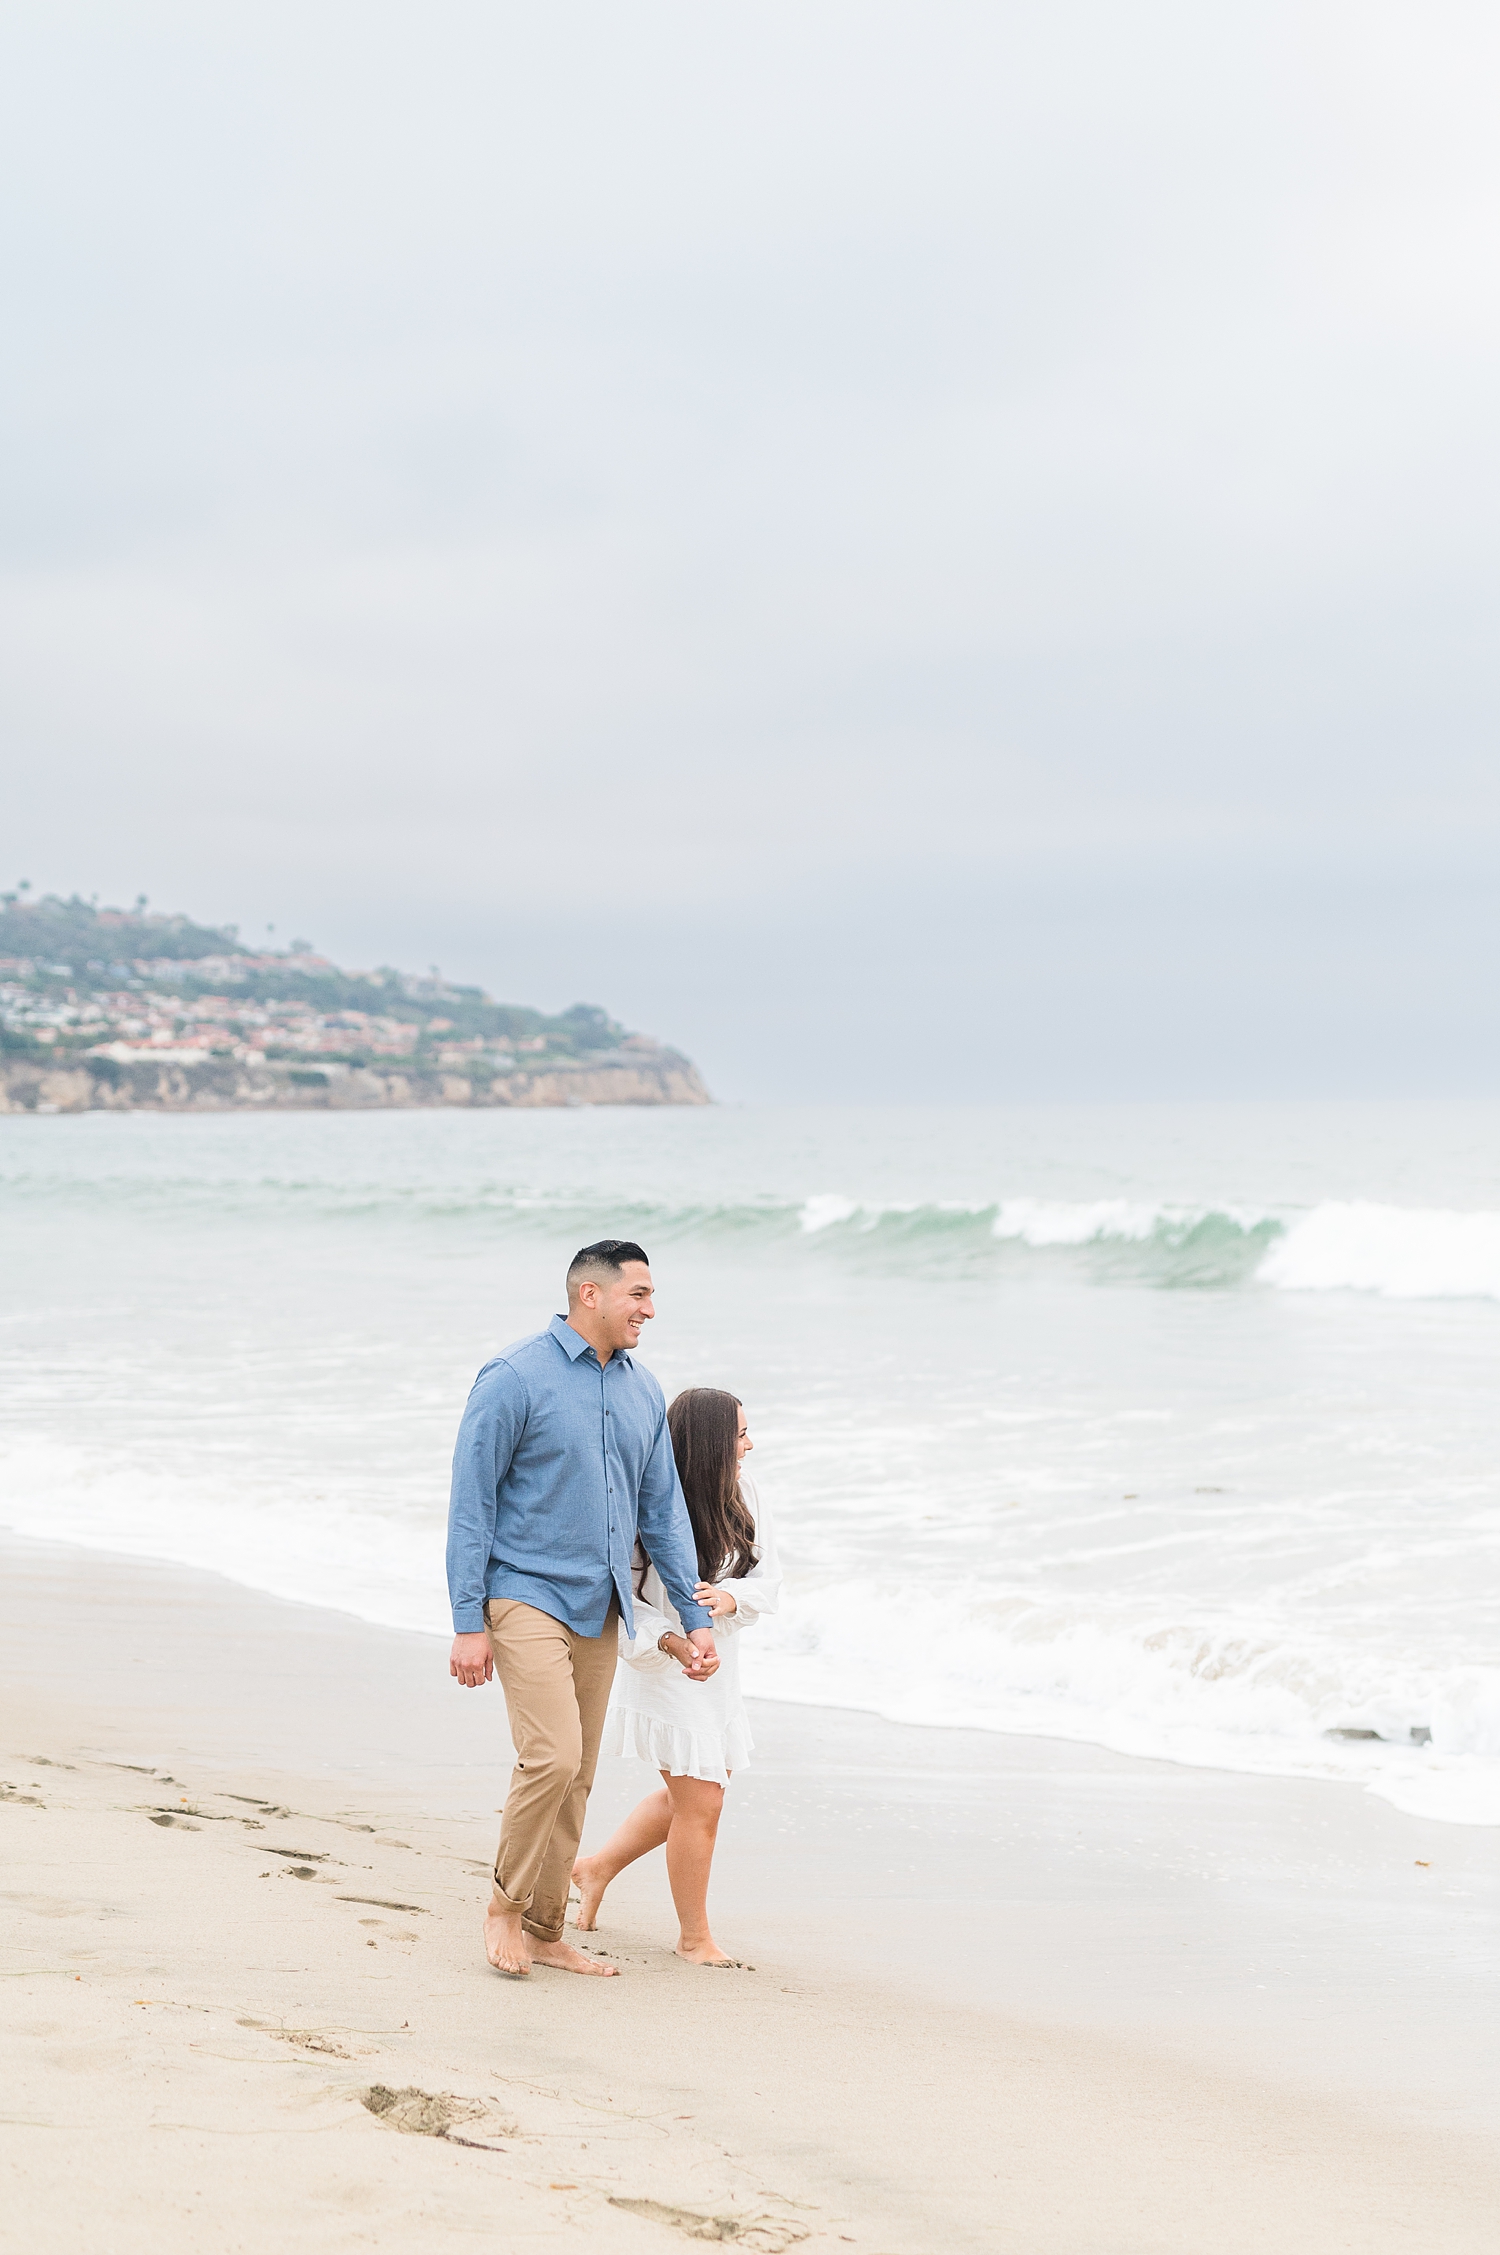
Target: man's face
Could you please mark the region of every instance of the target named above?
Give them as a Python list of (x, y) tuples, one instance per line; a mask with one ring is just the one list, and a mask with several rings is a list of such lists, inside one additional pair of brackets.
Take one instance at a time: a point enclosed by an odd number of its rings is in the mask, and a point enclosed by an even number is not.
[(605, 1281), (590, 1280), (583, 1285), (580, 1296), (590, 1308), (591, 1320), (611, 1352), (636, 1348), (644, 1322), (654, 1318), (653, 1285), (649, 1268), (640, 1261), (626, 1262), (619, 1273)]

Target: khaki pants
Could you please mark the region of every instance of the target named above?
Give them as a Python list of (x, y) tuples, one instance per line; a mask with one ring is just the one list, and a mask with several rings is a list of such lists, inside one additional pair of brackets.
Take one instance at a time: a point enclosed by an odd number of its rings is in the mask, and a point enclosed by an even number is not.
[(582, 1637), (545, 1612), (517, 1600), (494, 1599), (484, 1605), (486, 1627), (504, 1697), (517, 1758), (505, 1804), (494, 1876), (496, 1896), (507, 1909), (522, 1912), (526, 1932), (550, 1942), (563, 1935), (572, 1866), (578, 1850), (618, 1653), (618, 1601), (613, 1598), (602, 1636)]

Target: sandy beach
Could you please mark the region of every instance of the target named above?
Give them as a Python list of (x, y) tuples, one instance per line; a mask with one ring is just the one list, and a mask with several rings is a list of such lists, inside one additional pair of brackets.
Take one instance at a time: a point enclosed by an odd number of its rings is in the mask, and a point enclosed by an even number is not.
[[(509, 1756), (499, 1696), (458, 1693), (438, 1641), (260, 1597), (214, 1577), (13, 1539), (4, 1546), (4, 2245), (64, 2249), (434, 2248), (481, 2233), (505, 2247), (669, 2249), (687, 2239), (904, 2255), (951, 2247), (1084, 2255), (1180, 2250), (1488, 2249), (1500, 2186), (1494, 2100), (1496, 1835), (1406, 1818), (1349, 1787), (1235, 1777), (988, 1734), (897, 1729), (861, 1715), (758, 1704), (761, 1757), (732, 1793), (715, 1885), (716, 1927), (756, 1970), (713, 1974), (675, 1961), (663, 1873), (645, 1865), (608, 1897), (599, 1935), (625, 1974), (609, 1984), (546, 1972), (505, 1984), (484, 1966), (476, 1924)], [(644, 1777), (622, 1763), (603, 1770), (593, 1829), (626, 1805)]]

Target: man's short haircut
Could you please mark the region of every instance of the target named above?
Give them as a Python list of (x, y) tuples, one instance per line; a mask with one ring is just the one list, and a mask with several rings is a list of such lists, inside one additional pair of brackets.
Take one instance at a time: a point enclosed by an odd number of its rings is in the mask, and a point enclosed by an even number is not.
[(640, 1245), (634, 1241), (606, 1238), (584, 1247), (575, 1254), (568, 1268), (566, 1282), (570, 1291), (586, 1277), (601, 1281), (611, 1275), (618, 1276), (627, 1262), (638, 1262), (649, 1267), (648, 1256)]

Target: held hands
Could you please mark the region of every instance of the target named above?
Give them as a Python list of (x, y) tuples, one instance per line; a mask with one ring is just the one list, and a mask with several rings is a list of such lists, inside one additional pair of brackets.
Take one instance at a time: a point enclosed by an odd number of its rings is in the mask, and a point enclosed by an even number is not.
[(711, 1629), (701, 1628), (687, 1636), (667, 1632), (659, 1641), (659, 1648), (678, 1660), (686, 1676), (693, 1681), (705, 1681), (716, 1672), (720, 1664)]
[[(466, 1688), (477, 1688), (491, 1680), (494, 1673), (493, 1657), (488, 1637), (483, 1631), (456, 1635), (450, 1654), (450, 1675)], [(661, 1639), (661, 1648), (677, 1658), (689, 1680), (704, 1681), (716, 1672), (720, 1664), (711, 1629), (694, 1630), (689, 1637), (670, 1633)]]
[(707, 1582), (699, 1582), (694, 1593), (696, 1601), (707, 1609), (717, 1619), (737, 1612), (737, 1599), (732, 1591)]
[(487, 1635), (483, 1631), (455, 1635), (450, 1657), (450, 1674), (468, 1689), (478, 1687), (491, 1680), (494, 1671), (492, 1653)]

